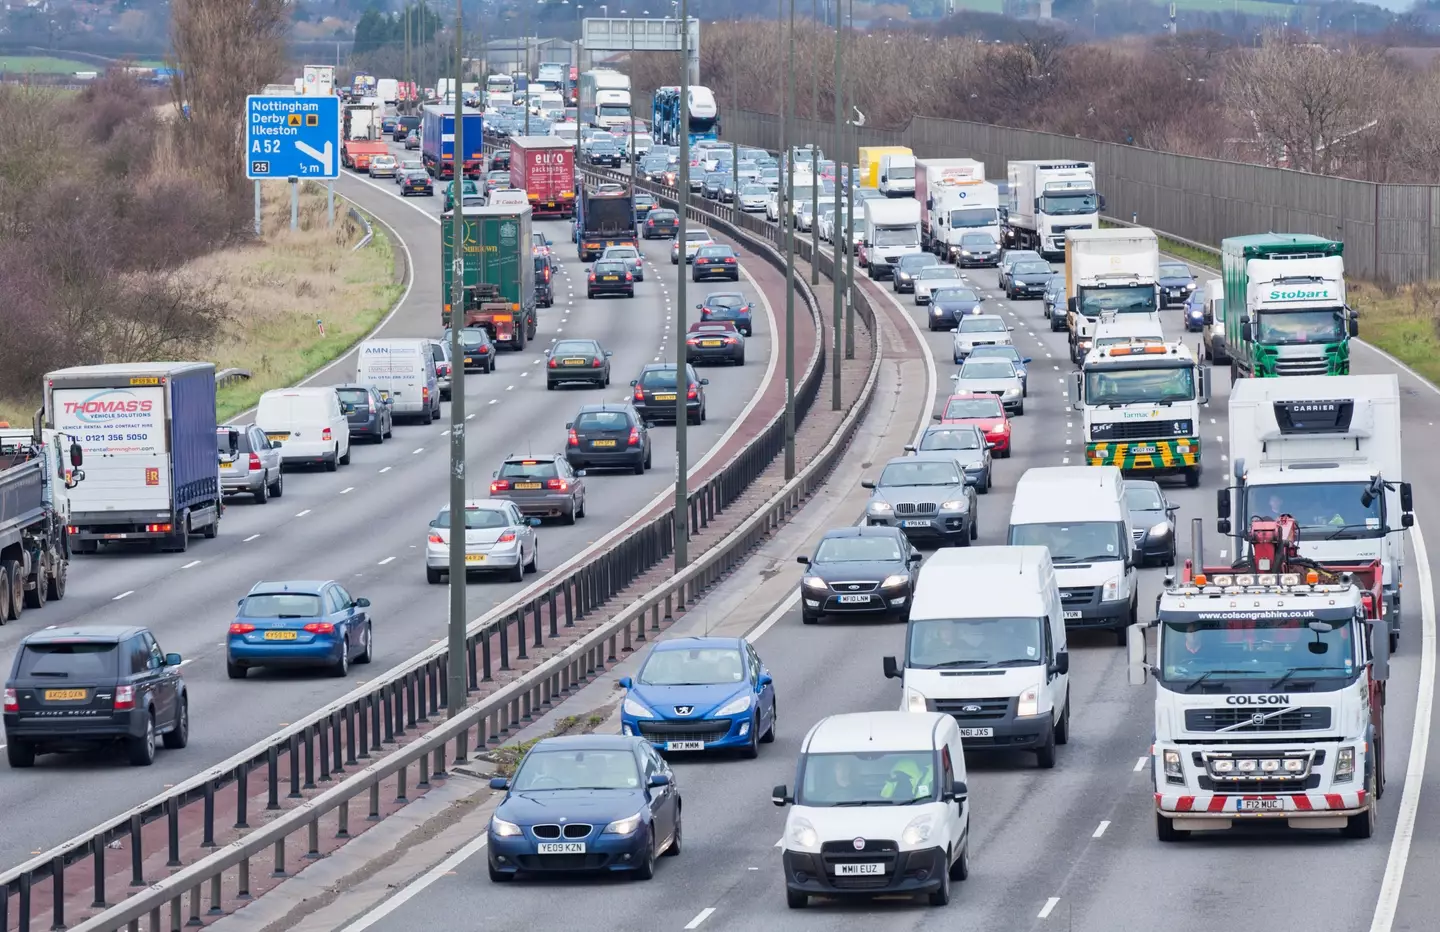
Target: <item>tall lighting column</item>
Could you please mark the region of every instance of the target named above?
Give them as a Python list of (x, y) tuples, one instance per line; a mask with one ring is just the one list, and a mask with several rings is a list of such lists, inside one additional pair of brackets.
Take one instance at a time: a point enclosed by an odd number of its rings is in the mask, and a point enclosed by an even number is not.
[(688, 564), (688, 381), (686, 377), (687, 275), (686, 215), (689, 197), (689, 152), (688, 109), (689, 83), (688, 0), (680, 0), (681, 62), (678, 132), (680, 148), (678, 186), (678, 221), (677, 240), (678, 256), (677, 295), (673, 333), (675, 342), (676, 390), (676, 467), (674, 497), (674, 568), (677, 573)]
[[(467, 611), (465, 525), (466, 471), (464, 366), (452, 364), (452, 390), (450, 414), (449, 512), (450, 516), (448, 652), (447, 710), (450, 716), (457, 715), (467, 707), (468, 668), (466, 646)], [(456, 195), (452, 209), (453, 252), (450, 326), (451, 358), (458, 363), (464, 359), (460, 334), (464, 321), (464, 240), (463, 189), (465, 148), (463, 115), (463, 2), (456, 0), (455, 47), (456, 51), (452, 181)], [(483, 236), (483, 229), (477, 224), (477, 235)]]
[[(846, 276), (845, 359), (854, 359), (855, 353), (854, 330), (854, 250), (853, 237), (847, 245)], [(858, 150), (853, 147), (852, 142), (859, 142), (853, 128), (845, 144), (847, 154), (851, 156), (850, 161), (852, 176), (858, 164)], [(853, 112), (853, 79), (847, 74), (844, 75), (846, 86), (844, 90), (846, 97), (846, 120)], [(847, 30), (853, 38), (853, 0), (849, 0)], [(855, 204), (855, 188), (852, 177), (849, 188), (852, 222)], [(837, 0), (837, 21), (841, 19), (838, 7), (841, 0)]]
[[(786, 282), (786, 350), (785, 355), (786, 379), (784, 470), (784, 476), (787, 482), (795, 476), (795, 356), (794, 343), (795, 321), (794, 214), (794, 176), (795, 160), (793, 156), (795, 147), (792, 143), (789, 149), (785, 151), (785, 207), (782, 228), (785, 238)], [(788, 35), (788, 57), (785, 114), (781, 124), (788, 128), (782, 132), (782, 137), (789, 137), (788, 127), (794, 117), (795, 103), (795, 43), (794, 38), (795, 0), (790, 0)]]
[[(842, 314), (843, 276), (841, 272), (839, 245), (842, 241), (840, 230), (849, 238), (849, 226), (837, 226), (833, 241), (832, 258), (832, 345), (830, 358), (832, 373), (832, 410), (839, 411), (842, 407)], [(836, 166), (834, 222), (842, 225), (845, 220), (844, 206), (847, 183), (844, 174), (844, 149), (840, 146), (843, 135), (842, 93), (843, 84), (842, 33), (837, 14), (834, 57), (834, 114), (836, 151), (833, 156)], [(818, 250), (816, 251), (814, 267), (818, 269)]]

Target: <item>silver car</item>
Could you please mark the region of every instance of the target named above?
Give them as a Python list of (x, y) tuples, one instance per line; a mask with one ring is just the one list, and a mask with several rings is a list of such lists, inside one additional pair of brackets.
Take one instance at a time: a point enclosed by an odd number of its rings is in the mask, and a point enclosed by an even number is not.
[(1038, 260), (1043, 261), (1043, 257), (1037, 252), (1032, 250), (1007, 250), (1002, 253), (998, 266), (997, 290), (1008, 291), (1010, 274), (1016, 264), (1023, 261)]
[(1018, 416), (1024, 414), (1024, 387), (1020, 376), (1013, 363), (1008, 359), (996, 357), (967, 358), (957, 374), (951, 376), (955, 394), (990, 394), (998, 396), (1007, 412)]
[(769, 197), (769, 188), (763, 184), (755, 184), (744, 184), (741, 188), (738, 201), (740, 209), (747, 213), (765, 212)]
[[(522, 581), (525, 574), (537, 570), (538, 544), (534, 529), (540, 519), (523, 517), (514, 502), (482, 499), (465, 501), (465, 547), (466, 572), (504, 572), (512, 582)], [(451, 513), (447, 505), (429, 524), (426, 547), (426, 576), (429, 583), (437, 585), (449, 576)]]
[[(715, 244), (711, 233), (703, 228), (695, 228), (687, 227), (685, 231), (685, 263), (693, 262), (696, 254), (701, 247)], [(672, 242), (671, 253), (671, 264), (679, 266), (680, 244), (678, 240)]]
[(1012, 344), (1011, 329), (999, 315), (985, 314), (971, 314), (961, 318), (956, 328), (951, 331), (953, 335), (953, 359), (956, 364), (963, 363), (975, 345), (997, 345)]
[(882, 470), (878, 481), (862, 481), (862, 487), (873, 490), (866, 507), (866, 523), (871, 526), (897, 526), (916, 544), (928, 542), (941, 546), (952, 544), (967, 546), (978, 536), (976, 491), (968, 482), (964, 471), (950, 451), (917, 452), (891, 459)]
[(983, 431), (974, 424), (934, 425), (926, 429), (917, 446), (906, 445), (905, 450), (910, 453), (940, 451), (949, 452), (965, 471), (965, 480), (981, 494), (987, 494), (992, 484), (992, 443), (987, 440)]
[(238, 494), (250, 494), (256, 504), (266, 504), (271, 497), (282, 497), (284, 476), (282, 472), (280, 444), (271, 442), (259, 428), (253, 424), (217, 428), (217, 444), (220, 460), (221, 487), (223, 496), (227, 497)]
[(509, 456), (494, 474), (490, 487), (491, 498), (510, 500), (515, 504), (523, 515), (538, 517), (558, 517), (568, 525), (585, 516), (585, 471), (572, 469), (563, 455), (555, 454)]
[(630, 246), (608, 246), (601, 255), (602, 260), (616, 260), (625, 262), (637, 282), (644, 281), (644, 264), (642, 255), (636, 247)]
[(920, 269), (915, 273), (913, 285), (914, 303), (918, 306), (930, 303), (932, 292), (938, 287), (950, 286), (955, 287), (963, 284), (959, 270), (950, 265), (939, 265)]

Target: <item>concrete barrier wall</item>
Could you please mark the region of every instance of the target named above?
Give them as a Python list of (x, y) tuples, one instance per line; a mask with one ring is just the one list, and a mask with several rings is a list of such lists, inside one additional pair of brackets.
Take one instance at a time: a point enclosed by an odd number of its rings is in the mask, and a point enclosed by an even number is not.
[[(1178, 237), (1218, 247), (1224, 237), (1265, 231), (1315, 234), (1345, 241), (1348, 274), (1366, 280), (1405, 282), (1431, 279), (1440, 269), (1440, 186), (1377, 184), (1233, 162), (1169, 154), (1146, 149), (1034, 131), (916, 116), (907, 127), (899, 130), (858, 129), (858, 145), (905, 145), (921, 157), (972, 157), (985, 161), (989, 178), (1004, 179), (1007, 160), (1063, 158), (1095, 162), (1108, 216), (1141, 224)], [(779, 149), (781, 121), (778, 115), (734, 109), (721, 111), (724, 135), (743, 144)], [(834, 124), (797, 119), (792, 127), (792, 142), (816, 142), (829, 156), (836, 151)]]

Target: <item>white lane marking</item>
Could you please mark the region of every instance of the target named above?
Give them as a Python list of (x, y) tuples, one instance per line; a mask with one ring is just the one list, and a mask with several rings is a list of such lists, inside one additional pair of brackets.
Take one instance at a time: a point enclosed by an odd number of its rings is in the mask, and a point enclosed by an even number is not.
[(134, 593), (134, 590), (128, 590), (116, 596), (111, 600), (115, 601), (122, 600)]
[(1140, 772), (1145, 768), (1149, 761), (1149, 756), (1143, 756), (1138, 759), (1132, 772)]
[(387, 466), (380, 469), (379, 471), (381, 474), (385, 473), (389, 471), (394, 467), (390, 466)]
[(311, 509), (306, 509), (299, 512), (294, 516), (298, 517), (302, 517), (311, 513)]
[(450, 430), (446, 429), (439, 434), (443, 437), (448, 437), (450, 434)]
[(440, 878), (449, 874), (459, 865), (484, 849), (488, 843), (488, 835), (481, 835), (435, 866), (390, 898), (377, 904), (359, 920), (345, 927), (345, 932), (362, 932), (394, 912), (430, 886)]
[(527, 377), (529, 373), (528, 371), (522, 371), (520, 374), (521, 377)]
[(1422, 611), (1422, 627), (1421, 664), (1414, 722), (1404, 788), (1378, 900), (1370, 932), (1389, 932), (1394, 922), (1414, 834), (1426, 766), (1434, 697), (1436, 634), (1436, 611), (1433, 585), (1424, 537), (1417, 523), (1412, 529), (1412, 543), (1417, 559)]
[(780, 839), (775, 842), (774, 847), (778, 849), (783, 847), (784, 840), (783, 835)]
[(241, 541), (244, 542), (249, 542), (254, 540), (260, 537), (260, 534), (254, 534)]
[(1092, 834), (1092, 838), (1101, 838), (1105, 833), (1111, 823), (1109, 820), (1102, 820)]
[(412, 451), (412, 455), (417, 455), (423, 452), (425, 448), (423, 447), (419, 447)]
[[(490, 399), (487, 403), (487, 405), (493, 405), (498, 403), (498, 399)], [(468, 416), (473, 418), (473, 415)], [(467, 420), (469, 419), (467, 416)]]
[(1059, 902), (1059, 897), (1049, 897), (1037, 916), (1037, 918), (1042, 919), (1048, 918), (1053, 911), (1055, 907)]
[(513, 390), (515, 386), (512, 384), (507, 386), (505, 390), (509, 391)]
[(354, 490), (354, 487), (348, 487), (341, 490), (339, 494), (347, 494)]
[(188, 569), (198, 565), (203, 561), (197, 559), (183, 565), (180, 569)]
[(467, 414), (465, 420), (468, 420), (473, 419), (476, 415), (473, 413), (469, 414)]
[(698, 929), (705, 920), (717, 910), (712, 907), (708, 907), (704, 909), (683, 928), (686, 930), (693, 930)]
[(378, 562), (380, 566), (386, 565), (393, 561), (395, 558), (394, 556), (390, 556)]
[[(772, 611), (761, 623), (744, 636), (751, 642), (757, 640), (772, 628), (780, 619), (797, 605), (801, 595), (796, 591), (781, 602)], [(776, 846), (780, 847), (778, 841)]]

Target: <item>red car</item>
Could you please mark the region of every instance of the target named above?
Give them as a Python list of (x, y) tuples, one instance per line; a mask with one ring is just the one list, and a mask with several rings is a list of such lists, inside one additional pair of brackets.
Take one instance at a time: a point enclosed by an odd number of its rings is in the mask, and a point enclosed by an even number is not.
[(992, 394), (965, 393), (948, 396), (942, 413), (933, 415), (933, 419), (943, 424), (974, 424), (983, 431), (988, 442), (993, 444), (993, 455), (1002, 458), (1009, 458), (1011, 454), (1011, 425), (998, 396)]

